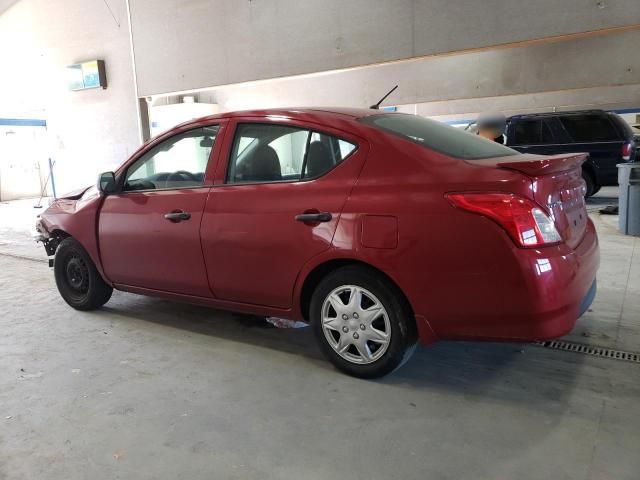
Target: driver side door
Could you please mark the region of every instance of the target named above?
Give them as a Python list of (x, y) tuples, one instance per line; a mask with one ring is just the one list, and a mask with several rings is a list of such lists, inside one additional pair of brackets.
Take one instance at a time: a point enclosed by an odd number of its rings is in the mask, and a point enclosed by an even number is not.
[(155, 144), (130, 164), (119, 176), (120, 191), (105, 198), (99, 217), (99, 240), (100, 252), (106, 276), (117, 285), (202, 297), (211, 297), (200, 242), (200, 224), (205, 203), (211, 187), (218, 147), (224, 124), (220, 123), (179, 132)]

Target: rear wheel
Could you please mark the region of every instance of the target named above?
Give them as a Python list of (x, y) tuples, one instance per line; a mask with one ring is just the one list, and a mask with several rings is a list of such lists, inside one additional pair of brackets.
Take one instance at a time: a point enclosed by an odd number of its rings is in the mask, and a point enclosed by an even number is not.
[(593, 175), (589, 172), (583, 169), (582, 172), (582, 177), (585, 182), (586, 188), (585, 197), (590, 197), (594, 195), (600, 188), (600, 187), (596, 185)]
[(54, 263), (54, 273), (57, 287), (63, 299), (72, 307), (78, 310), (92, 310), (103, 306), (111, 297), (113, 289), (105, 283), (85, 249), (74, 239), (70, 237), (62, 241), (56, 251)]
[(364, 378), (374, 378), (386, 375), (402, 365), (413, 353), (417, 340), (415, 322), (411, 311), (396, 287), (383, 276), (374, 270), (357, 266), (347, 266), (339, 269), (331, 273), (320, 282), (311, 299), (310, 311), (312, 323), (317, 340), (326, 357), (339, 369), (353, 376)]

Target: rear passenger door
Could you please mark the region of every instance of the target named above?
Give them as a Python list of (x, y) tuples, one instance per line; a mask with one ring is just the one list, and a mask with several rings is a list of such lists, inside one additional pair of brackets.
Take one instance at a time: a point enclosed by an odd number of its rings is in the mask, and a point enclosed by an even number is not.
[(248, 118), (234, 120), (231, 126), (233, 135), (226, 135), (219, 171), (205, 207), (201, 230), (201, 241), (211, 289), (218, 299), (234, 302), (263, 305), (286, 309), (292, 306), (292, 293), (298, 274), (307, 261), (330, 247), (343, 206), (361, 170), (368, 148), (366, 142), (347, 133), (312, 124), (262, 119)]
[(558, 142), (554, 132), (553, 123), (546, 118), (533, 118), (531, 119), (524, 119), (515, 121), (512, 127), (507, 140), (509, 146), (523, 153), (540, 154), (550, 154)]

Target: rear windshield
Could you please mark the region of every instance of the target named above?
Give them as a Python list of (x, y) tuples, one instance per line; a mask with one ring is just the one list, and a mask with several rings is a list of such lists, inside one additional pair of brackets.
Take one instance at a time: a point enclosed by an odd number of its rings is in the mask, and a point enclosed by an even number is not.
[(413, 115), (397, 114), (388, 114), (374, 115), (362, 118), (362, 122), (400, 136), (412, 142), (452, 157), (469, 160), (516, 155), (520, 153), (495, 142), (437, 121)]

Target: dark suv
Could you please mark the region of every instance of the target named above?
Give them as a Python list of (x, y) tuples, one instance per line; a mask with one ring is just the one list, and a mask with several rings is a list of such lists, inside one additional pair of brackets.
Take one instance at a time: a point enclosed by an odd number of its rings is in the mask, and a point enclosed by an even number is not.
[(519, 115), (508, 118), (506, 128), (506, 145), (524, 153), (545, 154), (558, 154), (572, 152), (589, 152), (589, 157), (583, 166), (583, 174), (587, 187), (586, 197), (593, 195), (603, 186), (617, 185), (617, 163), (634, 161), (637, 154), (633, 132), (630, 126), (618, 115), (600, 110), (582, 111)]

